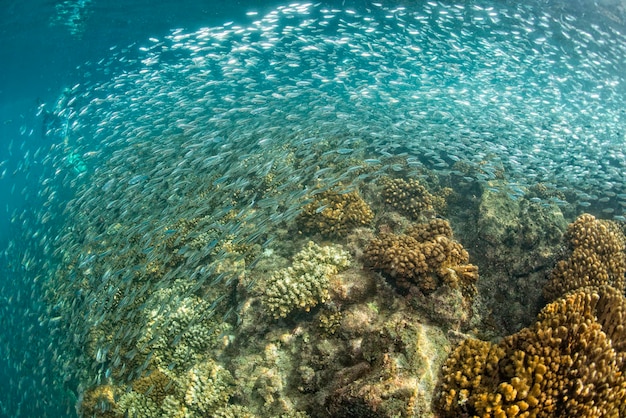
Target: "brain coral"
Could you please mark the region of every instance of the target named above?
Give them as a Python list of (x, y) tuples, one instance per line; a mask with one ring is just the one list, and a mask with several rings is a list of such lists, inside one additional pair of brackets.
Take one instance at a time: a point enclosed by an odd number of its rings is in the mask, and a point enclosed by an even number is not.
[(302, 230), (309, 233), (320, 233), (324, 236), (344, 236), (352, 229), (356, 227), (369, 225), (374, 218), (374, 214), (369, 206), (356, 191), (343, 194), (331, 191), (326, 191), (315, 195), (314, 200), (303, 208), (303, 212), (298, 216), (298, 222)]
[(477, 268), (469, 263), (469, 255), (462, 245), (452, 239), (452, 231), (448, 222), (441, 219), (433, 219), (429, 223), (417, 224), (408, 228), (405, 234), (382, 233), (368, 244), (365, 250), (366, 263), (374, 269), (393, 279), (398, 287), (406, 290), (416, 285), (422, 292), (431, 292), (444, 282), (452, 287), (461, 286), (462, 290), (469, 295), (473, 294), (474, 283), (478, 277)]
[(626, 317), (626, 300), (621, 292), (609, 286), (579, 288), (543, 308), (534, 325), (508, 337), (498, 344), (469, 339), (454, 350), (443, 367), (443, 377), (437, 403), (443, 417), (617, 417), (626, 415), (626, 334), (623, 321)]
[(285, 317), (291, 312), (297, 309), (308, 311), (319, 303), (325, 302), (329, 298), (330, 282), (332, 276), (338, 273), (339, 269), (347, 268), (350, 263), (350, 255), (339, 246), (327, 246), (321, 247), (310, 241), (305, 248), (295, 255), (291, 266), (277, 271), (262, 286), (261, 302), (267, 311), (277, 318)]
[(544, 297), (548, 300), (552, 300), (571, 290), (586, 286), (596, 286), (607, 284), (623, 291), (625, 287), (626, 257), (624, 250), (625, 237), (613, 221), (597, 220), (593, 215), (583, 214), (568, 226), (566, 235), (571, 248), (571, 253), (568, 259), (559, 261), (552, 273), (549, 282), (544, 289)]

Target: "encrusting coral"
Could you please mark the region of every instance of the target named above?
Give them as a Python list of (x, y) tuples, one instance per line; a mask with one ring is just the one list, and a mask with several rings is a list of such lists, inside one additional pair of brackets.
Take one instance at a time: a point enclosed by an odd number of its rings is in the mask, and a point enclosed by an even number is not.
[(508, 337), (498, 344), (469, 339), (456, 348), (443, 367), (443, 378), (437, 403), (443, 417), (617, 417), (626, 415), (626, 331), (623, 323), (626, 318), (626, 300), (621, 292), (609, 286), (580, 288), (545, 306), (534, 325)]
[(300, 252), (293, 257), (292, 265), (286, 268), (278, 270), (261, 285), (261, 302), (267, 311), (275, 318), (285, 317), (295, 310), (301, 310), (308, 311), (315, 306), (328, 300), (329, 294), (331, 277), (350, 265), (350, 255), (338, 245), (321, 247), (310, 241)]
[(332, 191), (325, 191), (314, 196), (314, 200), (303, 208), (302, 212), (298, 218), (298, 223), (303, 231), (310, 233), (319, 233), (324, 236), (344, 236), (352, 229), (356, 227), (369, 225), (374, 217), (372, 210), (369, 206), (356, 191), (345, 193), (339, 193)]
[(544, 287), (544, 297), (548, 300), (552, 300), (571, 290), (586, 286), (610, 285), (622, 291), (625, 289), (626, 257), (624, 250), (626, 239), (617, 225), (613, 221), (599, 220), (589, 214), (583, 214), (568, 226), (566, 236), (571, 247), (571, 253), (568, 259), (559, 261), (551, 274), (549, 283)]
[(475, 292), (474, 284), (478, 277), (477, 267), (469, 264), (469, 255), (462, 245), (452, 239), (452, 231), (448, 222), (442, 219), (434, 219), (427, 223), (413, 225), (407, 229), (406, 233), (399, 235), (388, 232), (382, 233), (371, 241), (365, 249), (365, 255), (366, 263), (374, 269), (393, 279), (399, 288), (408, 290), (415, 286), (421, 291), (427, 293), (431, 292), (444, 283), (453, 288), (460, 287), (465, 296), (471, 297)]

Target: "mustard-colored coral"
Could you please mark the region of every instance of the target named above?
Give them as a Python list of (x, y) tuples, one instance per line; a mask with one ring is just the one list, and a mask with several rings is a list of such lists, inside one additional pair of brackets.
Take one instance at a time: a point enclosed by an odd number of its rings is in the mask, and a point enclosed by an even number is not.
[(116, 404), (114, 387), (111, 385), (99, 385), (91, 388), (85, 391), (82, 399), (79, 405), (79, 412), (81, 416), (88, 417), (97, 417), (101, 418), (118, 417), (121, 416), (115, 413)]
[(559, 261), (552, 273), (549, 282), (544, 289), (545, 299), (552, 300), (571, 290), (586, 286), (597, 286), (607, 284), (623, 291), (625, 289), (626, 257), (624, 250), (625, 236), (613, 221), (598, 220), (590, 214), (583, 214), (568, 226), (566, 236), (572, 249), (569, 258)]
[(303, 212), (299, 215), (298, 220), (301, 229), (308, 233), (319, 233), (324, 236), (346, 236), (353, 228), (369, 225), (374, 218), (374, 214), (369, 206), (356, 191), (341, 194), (333, 191), (325, 191), (314, 196), (314, 200), (303, 208)]
[(475, 293), (474, 284), (478, 277), (477, 268), (469, 263), (469, 255), (462, 245), (451, 238), (452, 231), (447, 221), (440, 219), (434, 219), (428, 223), (415, 225), (407, 229), (405, 234), (382, 233), (368, 244), (365, 250), (366, 262), (375, 270), (379, 271), (393, 279), (398, 287), (406, 290), (416, 285), (422, 292), (431, 292), (444, 282), (453, 288), (459, 286), (467, 296), (471, 296)]
[(166, 396), (173, 394), (175, 391), (175, 385), (173, 380), (162, 371), (157, 369), (147, 375), (132, 382), (132, 390), (146, 396), (159, 405), (162, 403)]
[(350, 263), (349, 254), (337, 245), (321, 247), (312, 242), (308, 242), (304, 249), (294, 256), (291, 266), (277, 271), (266, 281), (262, 287), (261, 301), (267, 311), (276, 318), (285, 317), (294, 310), (301, 310), (308, 311), (320, 303), (326, 302), (329, 298), (330, 281), (333, 275), (337, 274), (339, 270), (347, 268)]
[(383, 178), (381, 182), (383, 188), (382, 195), (384, 202), (410, 218), (415, 220), (419, 219), (419, 216), (425, 212), (434, 210), (436, 205), (441, 205), (433, 195), (416, 179), (411, 179), (407, 180), (400, 178), (393, 179), (387, 178)]
[(468, 338), (450, 356), (443, 368), (443, 378), (437, 406), (444, 417), (581, 417), (585, 418), (626, 416), (626, 334), (624, 327), (626, 300), (622, 293), (608, 286), (579, 288), (543, 308), (535, 325), (507, 337), (499, 345)]

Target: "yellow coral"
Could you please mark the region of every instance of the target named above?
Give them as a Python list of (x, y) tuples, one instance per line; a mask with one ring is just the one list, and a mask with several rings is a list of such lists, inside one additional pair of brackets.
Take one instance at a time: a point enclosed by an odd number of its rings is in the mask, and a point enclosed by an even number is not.
[(402, 289), (409, 289), (416, 285), (422, 292), (431, 292), (444, 282), (452, 287), (461, 286), (465, 296), (472, 296), (474, 292), (474, 284), (478, 277), (477, 268), (469, 263), (469, 255), (462, 245), (451, 238), (452, 231), (447, 221), (440, 219), (435, 219), (427, 223), (414, 225), (408, 228), (406, 234), (398, 235), (391, 233), (382, 233), (368, 244), (365, 250), (366, 263), (374, 269), (381, 272), (394, 280), (397, 286)]
[(513, 417), (533, 416), (538, 417), (617, 417), (626, 414), (626, 351), (626, 335), (623, 324), (626, 307), (626, 300), (620, 292), (608, 286), (583, 288), (572, 292), (546, 306), (539, 315), (534, 325), (506, 338), (499, 345), (468, 338), (451, 354), (444, 367), (438, 406), (444, 417), (472, 416)]
[(373, 219), (374, 215), (370, 207), (361, 197), (358, 192), (354, 191), (347, 193), (339, 193), (331, 191), (325, 191), (314, 196), (314, 200), (303, 208), (303, 212), (298, 216), (298, 223), (303, 231), (310, 233), (319, 233), (325, 236), (346, 236), (354, 227), (369, 225)]
[(167, 396), (174, 393), (175, 388), (174, 383), (163, 371), (156, 369), (147, 375), (132, 382), (132, 390), (148, 397), (157, 404), (161, 404), (165, 398)]
[(102, 418), (117, 417), (121, 416), (114, 411), (117, 404), (115, 398), (114, 387), (110, 385), (100, 385), (86, 390), (80, 403), (80, 415), (86, 417), (97, 417)]
[(593, 215), (583, 214), (568, 226), (567, 237), (571, 246), (571, 253), (568, 259), (559, 262), (551, 274), (550, 281), (544, 289), (544, 295), (548, 300), (552, 300), (571, 290), (586, 286), (597, 286), (606, 284), (621, 290), (625, 290), (626, 256), (624, 249), (625, 236), (612, 221), (597, 220)]

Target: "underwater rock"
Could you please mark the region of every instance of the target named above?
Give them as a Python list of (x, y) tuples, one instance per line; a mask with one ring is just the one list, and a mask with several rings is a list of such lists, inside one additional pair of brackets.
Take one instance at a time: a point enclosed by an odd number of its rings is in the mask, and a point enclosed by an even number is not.
[(479, 207), (475, 234), (466, 236), (466, 244), (472, 253), (473, 258), (481, 268), (481, 280), (477, 283), (481, 302), (487, 311), (483, 314), (488, 316), (490, 311), (494, 313), (492, 318), (497, 327), (509, 334), (530, 323), (543, 304), (541, 291), (546, 275), (559, 255), (567, 223), (557, 205), (536, 203), (524, 198), (515, 198), (506, 192), (506, 186), (502, 185), (502, 190), (492, 188), (484, 190)]
[(331, 395), (326, 399), (326, 406), (332, 417), (384, 417), (388, 418), (400, 416), (413, 417), (433, 417), (430, 406), (438, 373), (438, 365), (442, 364), (449, 349), (449, 343), (443, 332), (439, 328), (416, 322), (407, 311), (393, 314), (380, 326), (363, 336), (362, 353), (366, 363), (358, 364), (351, 369), (348, 375), (346, 371), (337, 375)]

